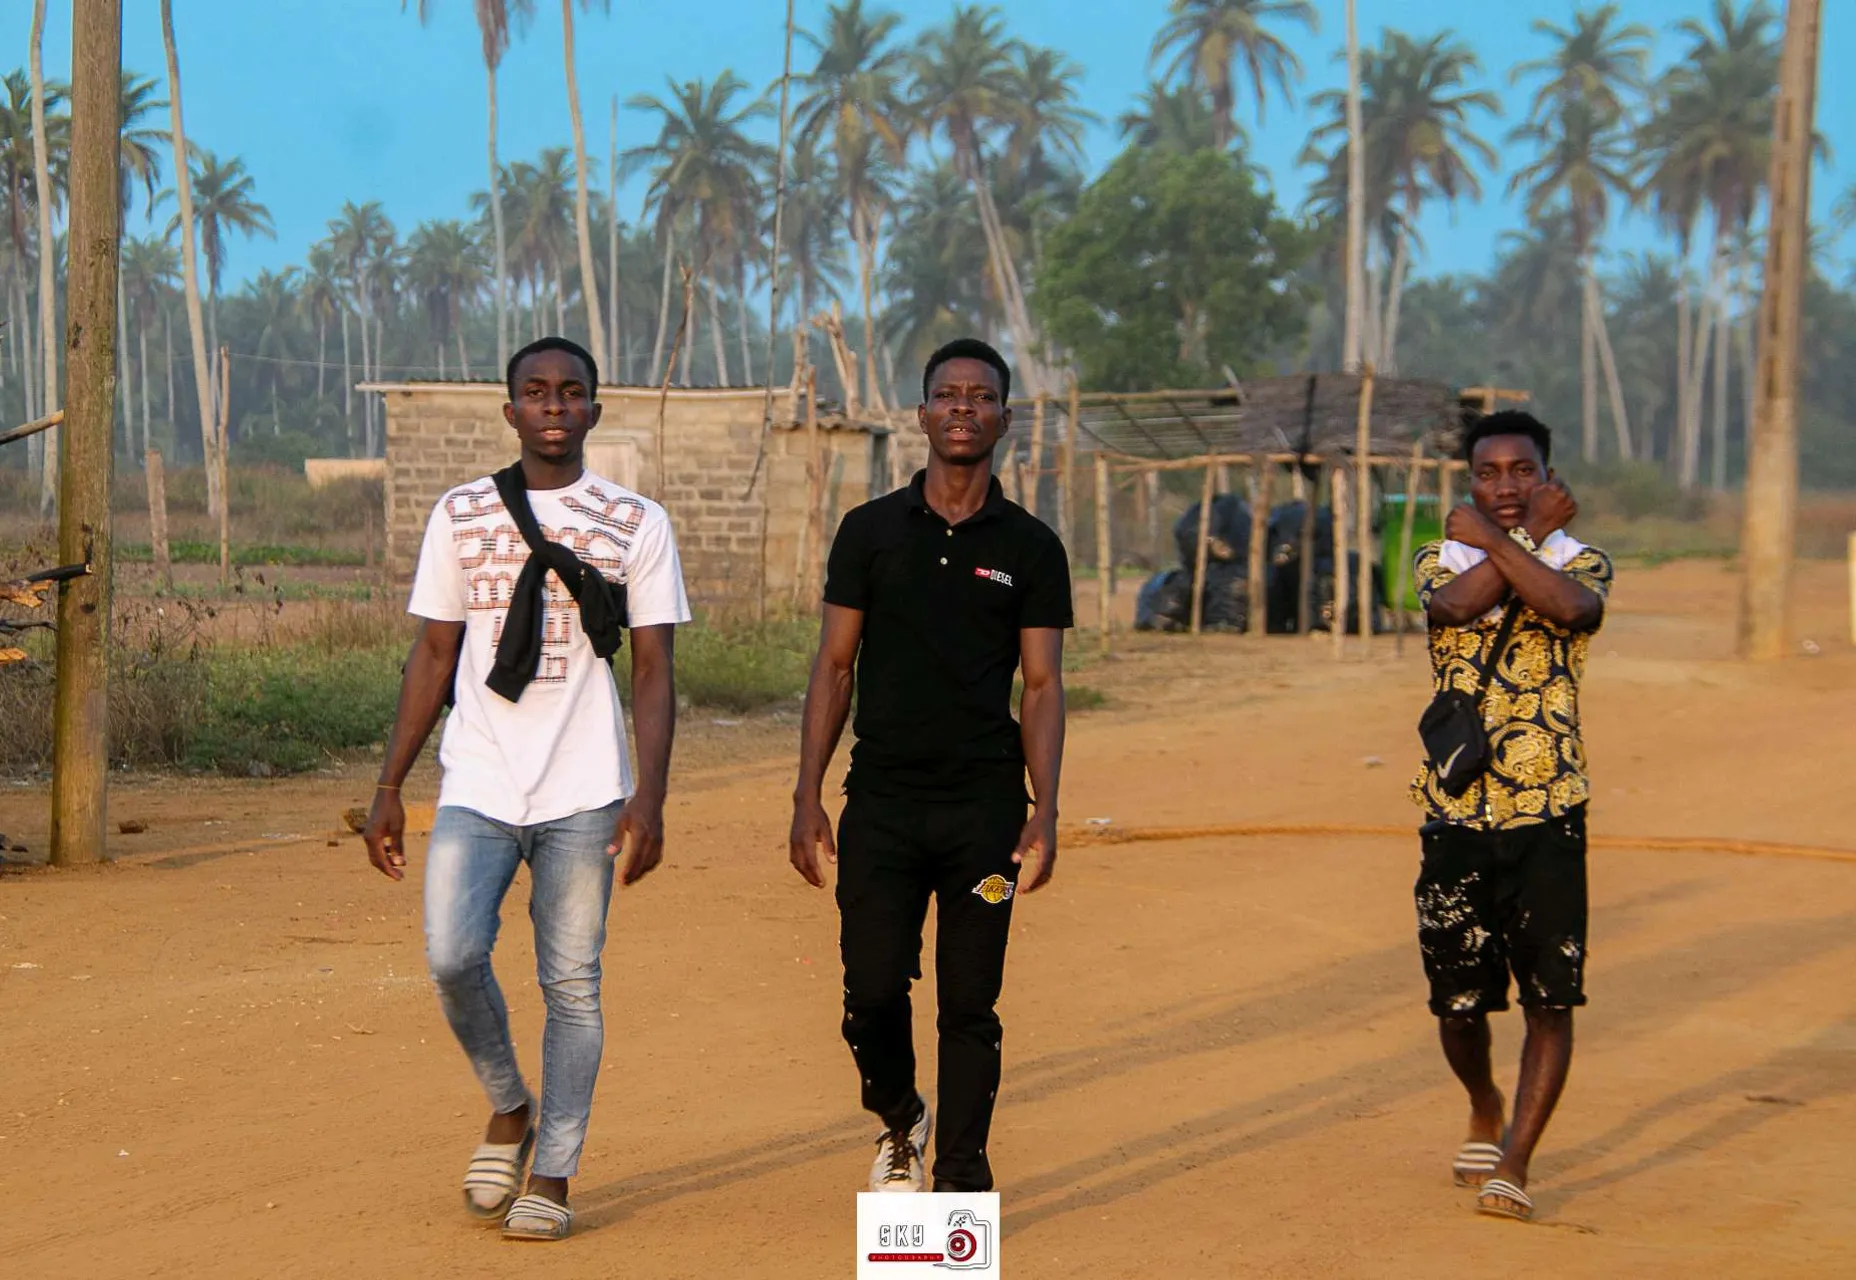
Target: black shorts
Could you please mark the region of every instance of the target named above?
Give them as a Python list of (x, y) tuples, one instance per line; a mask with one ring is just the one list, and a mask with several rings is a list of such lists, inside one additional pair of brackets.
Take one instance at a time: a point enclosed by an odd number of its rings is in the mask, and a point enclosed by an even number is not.
[(1570, 1008), (1586, 1004), (1582, 980), (1587, 949), (1586, 808), (1580, 805), (1560, 818), (1491, 833), (1437, 821), (1421, 829), (1423, 861), (1415, 889), (1421, 953), (1430, 988), (1429, 1009), (1438, 1016), (1467, 1016), (1505, 1010), (1511, 972), (1523, 1007)]

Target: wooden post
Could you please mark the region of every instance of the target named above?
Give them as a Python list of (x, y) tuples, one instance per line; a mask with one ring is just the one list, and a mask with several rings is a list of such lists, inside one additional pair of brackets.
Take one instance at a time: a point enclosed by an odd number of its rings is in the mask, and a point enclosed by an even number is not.
[(1205, 466), (1201, 497), (1194, 565), (1191, 587), (1190, 633), (1196, 636), (1201, 633), (1211, 514), (1214, 495), (1215, 467), (1209, 463)]
[(1095, 488), (1096, 554), (1098, 586), (1098, 615), (1100, 652), (1105, 655), (1109, 653), (1111, 629), (1112, 560), (1113, 556), (1110, 523), (1111, 496), (1109, 463), (1106, 454), (1097, 453), (1095, 459)]
[(1073, 477), (1074, 457), (1080, 411), (1080, 389), (1073, 370), (1069, 380), (1069, 401), (1067, 417), (1059, 451), (1058, 508), (1060, 539), (1068, 550), (1074, 547)]
[(1299, 589), (1297, 613), (1297, 634), (1311, 635), (1313, 622), (1312, 595), (1315, 579), (1314, 557), (1319, 500), (1322, 492), (1322, 469), (1318, 464), (1313, 484), (1309, 485), (1302, 473), (1301, 464), (1297, 462), (1295, 473), (1300, 486), (1306, 490), (1304, 514), (1299, 533)]
[(1251, 515), (1247, 591), (1247, 633), (1253, 636), (1267, 635), (1268, 617), (1267, 586), (1265, 572), (1272, 473), (1271, 464), (1260, 459), (1252, 466), (1250, 482)]
[(1405, 596), (1411, 581), (1413, 554), (1412, 544), (1415, 521), (1415, 508), (1419, 493), (1424, 444), (1421, 436), (1413, 445), (1411, 461), (1408, 465), (1400, 537), (1395, 551), (1398, 557), (1396, 579), (1393, 588), (1393, 604), (1395, 615), (1395, 654), (1402, 656), (1407, 622)]
[(1164, 563), (1162, 536), (1160, 474), (1154, 468), (1146, 468), (1142, 478), (1146, 501), (1145, 524), (1149, 558), (1156, 570)]
[(158, 449), (150, 448), (145, 456), (145, 477), (150, 518), (151, 548), (155, 572), (162, 591), (171, 591), (173, 585), (168, 530), (163, 456)]
[(107, 824), (108, 730), (108, 661), (113, 579), (112, 527), (110, 501), (113, 467), (113, 418), (116, 393), (116, 308), (122, 204), (120, 184), (121, 0), (73, 0), (72, 103), (69, 180), (66, 422), (60, 432), (59, 552), (62, 563), (85, 563), (89, 572), (58, 586), (50, 861), (58, 867), (97, 862), (105, 856)]
[(1346, 632), (1345, 614), (1349, 603), (1349, 576), (1347, 572), (1347, 524), (1348, 478), (1345, 469), (1337, 465), (1331, 471), (1334, 553), (1334, 581), (1331, 629), (1334, 655), (1337, 659), (1343, 657)]
[(1020, 503), (1034, 516), (1039, 515), (1039, 506), (1041, 482), (1044, 471), (1043, 452), (1047, 403), (1046, 395), (1041, 385), (1035, 398), (1033, 424), (1029, 442), (1030, 454), (1030, 483)]
[(1849, 534), (1848, 549), (1848, 569), (1850, 593), (1850, 637), (1852, 645), (1856, 645), (1856, 531)]
[(218, 421), (216, 431), (216, 448), (220, 498), (219, 515), (220, 572), (220, 586), (224, 589), (230, 586), (229, 547), (229, 403), (230, 397), (228, 348), (221, 346), (218, 353)]
[(1358, 620), (1358, 633), (1364, 641), (1372, 637), (1376, 600), (1373, 588), (1373, 551), (1371, 533), (1372, 512), (1371, 419), (1375, 382), (1375, 368), (1369, 360), (1364, 366), (1358, 401), (1356, 456), (1352, 473), (1356, 521)]
[(1454, 504), (1453, 486), (1455, 471), (1452, 461), (1448, 459), (1440, 459), (1438, 465), (1438, 476), (1440, 511), (1440, 518), (1446, 520)]
[(795, 609), (803, 611), (810, 607), (812, 582), (816, 557), (812, 544), (822, 524), (820, 516), (823, 503), (823, 476), (818, 451), (818, 430), (816, 387), (816, 370), (808, 364), (805, 369), (806, 499), (802, 523), (796, 538), (793, 588)]

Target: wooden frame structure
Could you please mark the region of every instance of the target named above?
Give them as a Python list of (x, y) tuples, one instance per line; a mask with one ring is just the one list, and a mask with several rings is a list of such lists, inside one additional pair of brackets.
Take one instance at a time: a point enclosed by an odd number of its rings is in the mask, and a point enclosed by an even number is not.
[[(1116, 498), (1130, 492), (1136, 517), (1148, 541), (1158, 546), (1160, 481), (1169, 472), (1199, 472), (1199, 526), (1191, 569), (1194, 586), (1188, 632), (1202, 634), (1213, 497), (1234, 490), (1233, 473), (1242, 473), (1251, 515), (1247, 580), (1250, 605), (1245, 630), (1254, 636), (1267, 630), (1267, 531), (1271, 505), (1285, 474), (1289, 494), (1319, 510), (1323, 493), (1329, 493), (1336, 563), (1344, 565), (1350, 548), (1360, 554), (1358, 581), (1369, 585), (1375, 561), (1372, 493), (1403, 493), (1405, 504), (1399, 547), (1409, 546), (1417, 502), (1429, 486), (1447, 510), (1463, 464), (1454, 457), (1463, 424), (1472, 417), (1531, 398), (1523, 391), (1481, 386), (1455, 391), (1437, 382), (1378, 378), (1370, 367), (1359, 375), (1301, 374), (1205, 390), (1160, 390), (1130, 393), (1082, 393), (1072, 379), (1064, 397), (1036, 397), (1026, 454), (1009, 447), (999, 469), (1008, 492), (1036, 515), (1050, 519), (1075, 557), (1079, 471), (1093, 472), (1098, 647), (1107, 654), (1112, 646), (1112, 598), (1117, 592)], [(1302, 520), (1296, 633), (1307, 634), (1313, 626), (1315, 520)], [(1333, 629), (1336, 655), (1343, 653), (1348, 584), (1345, 572), (1336, 575)], [(1404, 557), (1390, 585), (1396, 602), (1409, 590), (1409, 557)], [(1362, 638), (1372, 636), (1375, 610), (1361, 607), (1355, 625)], [(1396, 642), (1401, 651), (1407, 619), (1402, 607), (1394, 609)]]

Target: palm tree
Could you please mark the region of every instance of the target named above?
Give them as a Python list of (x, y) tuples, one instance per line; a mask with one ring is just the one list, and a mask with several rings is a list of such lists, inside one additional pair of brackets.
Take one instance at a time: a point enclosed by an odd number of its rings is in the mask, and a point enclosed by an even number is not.
[(511, 228), (510, 246), (516, 279), (528, 283), (530, 296), (530, 337), (539, 337), (545, 327), (541, 308), (545, 297), (552, 302), (555, 314), (553, 326), (557, 332), (566, 330), (566, 262), (573, 249), (573, 197), (568, 148), (544, 149), (535, 163), (517, 162), (505, 169), (504, 184)]
[(281, 435), (280, 381), (282, 360), (288, 357), (288, 338), (298, 306), (296, 293), (299, 270), (294, 267), (286, 267), (280, 273), (263, 268), (246, 286), (241, 301), (249, 306), (245, 318), (247, 331), (256, 329), (255, 355), (269, 362), (272, 435)]
[(1595, 267), (1595, 241), (1609, 219), (1611, 197), (1631, 198), (1631, 144), (1620, 119), (1582, 98), (1564, 103), (1552, 117), (1523, 125), (1511, 134), (1511, 140), (1530, 141), (1539, 148), (1538, 158), (1511, 177), (1510, 193), (1527, 191), (1529, 216), (1539, 218), (1547, 208), (1563, 202), (1568, 212), (1582, 279), (1581, 318), (1582, 457), (1589, 463), (1596, 461), (1598, 440), (1594, 354), (1604, 355), (1619, 457), (1629, 460), (1634, 454), (1626, 412), (1608, 340), (1599, 341), (1604, 325)]
[(1596, 9), (1576, 12), (1572, 28), (1559, 27), (1544, 19), (1535, 19), (1530, 30), (1555, 44), (1551, 55), (1515, 66), (1509, 80), (1516, 85), (1529, 78), (1542, 77), (1530, 106), (1529, 119), (1541, 122), (1572, 101), (1582, 100), (1602, 114), (1627, 116), (1644, 90), (1651, 31), (1640, 23), (1618, 26), (1620, 11), (1617, 3), (1607, 3)]
[(1259, 123), (1263, 121), (1268, 89), (1273, 82), (1289, 101), (1290, 83), (1302, 74), (1299, 62), (1283, 40), (1267, 28), (1270, 23), (1300, 22), (1312, 33), (1319, 29), (1317, 8), (1306, 0), (1171, 0), (1168, 20), (1154, 39), (1149, 67), (1171, 57), (1164, 81), (1182, 80), (1209, 95), (1216, 124), (1215, 146), (1228, 147), (1237, 133), (1235, 64), (1241, 61), (1253, 87)]
[(800, 324), (808, 324), (823, 290), (836, 297), (846, 281), (846, 265), (841, 234), (844, 225), (840, 183), (829, 152), (822, 150), (816, 142), (802, 142), (795, 146), (789, 165), (783, 249), (786, 260), (784, 269), (794, 280), (798, 298)]
[(884, 316), (885, 338), (899, 346), (904, 359), (914, 362), (948, 339), (995, 326), (1003, 321), (1003, 288), (993, 273), (975, 203), (967, 197), (968, 181), (948, 162), (916, 171), (898, 206), (897, 227), (886, 263), (885, 292), (892, 301)]
[[(1367, 178), (1362, 195), (1365, 224), (1377, 227), (1381, 253), (1368, 272), (1366, 320), (1371, 339), (1365, 343), (1368, 358), (1383, 372), (1395, 372), (1400, 305), (1422, 206), (1435, 198), (1453, 206), (1459, 198), (1480, 199), (1478, 168), (1494, 168), (1496, 151), (1471, 128), (1474, 112), (1497, 114), (1501, 106), (1493, 92), (1464, 90), (1465, 82), (1480, 70), (1475, 54), (1445, 31), (1422, 41), (1388, 29), (1380, 49), (1366, 52), (1363, 60), (1361, 113)], [(1332, 178), (1312, 188), (1311, 196), (1331, 196), (1348, 188), (1337, 180), (1347, 163), (1346, 94), (1332, 89), (1312, 97), (1309, 106), (1329, 112), (1329, 118), (1312, 133), (1306, 158), (1323, 162)], [(1379, 300), (1384, 250), (1392, 254), (1383, 312)], [(1325, 157), (1315, 148), (1329, 140), (1339, 150)]]
[(957, 6), (949, 23), (924, 35), (911, 61), (914, 80), (912, 105), (922, 133), (944, 133), (952, 149), (955, 168), (972, 188), (994, 276), (1003, 283), (1005, 308), (1024, 382), (1034, 392), (1048, 383), (1039, 362), (1040, 344), (994, 198), (986, 153), (987, 136), (1000, 126), (1008, 126), (1017, 111), (1014, 57), (1019, 43), (1006, 37), (999, 10), (973, 5)]
[(158, 320), (165, 301), (179, 281), (180, 269), (179, 254), (169, 238), (125, 237), (121, 274), (125, 302), (136, 327), (141, 416), (141, 451), (144, 459), (151, 442), (150, 379), (148, 357), (148, 333)]
[(317, 359), (316, 399), (319, 406), (325, 395), (326, 340), (328, 323), (332, 320), (344, 321), (344, 388), (346, 400), (349, 364), (345, 322), (346, 317), (336, 256), (328, 241), (311, 245), (301, 288), (297, 295), (299, 309), (305, 319), (315, 325), (317, 333)]
[[(422, 223), (407, 241), (406, 281), (426, 315), (433, 335), (439, 345), (441, 371), (443, 366), (443, 344), (448, 337), (455, 341), (461, 374), (466, 381), (470, 379), (470, 367), (460, 322), (461, 315), (480, 294), (486, 281), (487, 267), (480, 243), (460, 221)], [(596, 296), (596, 291), (588, 287), (585, 292)]]
[[(175, 184), (178, 200), (182, 252), (183, 288), (193, 365), (207, 483), (209, 515), (219, 515), (223, 498), (220, 488), (218, 447), (210, 367), (208, 362), (198, 274), (192, 182), (179, 179)], [(168, 81), (171, 142), (177, 175), (188, 175), (188, 146), (183, 124), (181, 80), (172, 15), (172, 0), (161, 0), (161, 12)]]
[[(200, 148), (192, 149), (192, 184), (194, 215), (199, 227), (201, 251), (206, 261), (208, 290), (207, 303), (209, 346), (218, 350), (217, 301), (228, 247), (227, 238), (234, 231), (249, 238), (258, 234), (275, 239), (275, 232), (268, 209), (254, 198), (255, 182), (239, 157), (222, 162), (213, 152)], [(179, 214), (169, 224), (170, 235), (179, 228)]]
[(1671, 68), (1658, 87), (1658, 107), (1639, 138), (1643, 185), (1653, 193), (1661, 217), (1676, 228), (1686, 262), (1694, 225), (1704, 205), (1715, 212), (1708, 283), (1696, 324), (1688, 324), (1692, 306), (1685, 300), (1681, 310), (1678, 479), (1687, 488), (1699, 483), (1703, 378), (1708, 365), (1705, 346), (1711, 334), (1716, 346), (1715, 470), (1724, 477), (1727, 330), (1729, 302), (1725, 295), (1728, 246), (1751, 220), (1771, 153), (1770, 120), (1778, 73), (1773, 12), (1760, 0), (1738, 14), (1727, 0), (1715, 0), (1715, 31), (1691, 19), (1679, 27), (1692, 41), (1685, 59)]
[[(50, 106), (47, 83), (43, 77), (42, 50), (47, 0), (35, 0), (30, 34), (31, 132), (38, 236), (40, 343), (43, 359), (43, 406), (49, 411), (59, 399), (57, 351), (61, 343), (54, 340), (56, 309), (54, 266), (56, 247), (53, 234), (48, 117)], [(58, 483), (57, 427), (43, 435), (40, 505), (41, 513), (50, 512), (55, 502)]]
[(894, 12), (866, 13), (861, 0), (828, 6), (824, 37), (800, 32), (820, 55), (813, 71), (799, 78), (806, 91), (794, 116), (796, 144), (802, 150), (819, 147), (829, 138), (849, 230), (858, 253), (864, 328), (863, 402), (874, 400), (877, 383), (873, 294), (876, 269), (875, 209), (889, 202), (890, 194), (880, 175), (884, 158), (901, 163), (908, 134), (904, 82), (907, 57), (890, 43), (902, 17)]
[[(158, 145), (163, 135), (157, 130), (140, 127), (144, 117), (167, 106), (165, 100), (157, 100), (158, 82), (125, 69), (121, 72), (119, 160), (121, 171), (121, 203), (125, 218), (132, 204), (134, 186), (138, 181), (144, 188), (147, 211), (152, 215), (160, 172)], [(134, 457), (133, 430), (133, 384), (127, 335), (128, 313), (126, 290), (120, 263), (117, 279), (117, 300), (119, 397), (122, 408), (127, 452)]]
[(159, 90), (158, 82), (125, 69), (122, 73), (121, 113), (121, 162), (123, 191), (122, 199), (125, 212), (131, 204), (133, 187), (139, 183), (144, 189), (147, 208), (152, 212), (161, 174), (158, 146), (165, 140), (165, 134), (157, 129), (141, 127), (142, 120), (154, 112), (167, 109), (167, 100), (155, 98)]
[[(26, 266), (36, 260), (38, 240), (33, 231), (42, 188), (36, 174), (34, 108), (35, 91), (29, 76), (16, 70), (4, 78), (5, 99), (0, 102), (0, 202), (4, 203), (8, 246), (11, 252), (10, 279), (14, 295), (8, 300), (21, 341), (14, 346), (21, 354), (25, 417), (38, 417), (41, 407), (50, 410), (49, 396), (41, 395), (33, 362), (39, 351), (34, 344), (33, 309), (26, 288)], [(49, 200), (54, 208), (62, 201), (65, 159), (68, 155), (70, 116), (57, 108), (65, 101), (65, 88), (56, 81), (46, 83), (45, 130), (49, 147)], [(38, 464), (45, 437), (34, 436), (29, 444), (35, 468)]]
[[(674, 243), (673, 227), (686, 215), (693, 221), (696, 274), (708, 280), (711, 333), (719, 380), (729, 385), (716, 292), (717, 264), (727, 264), (737, 282), (744, 275), (746, 246), (760, 225), (761, 177), (770, 163), (770, 148), (749, 138), (744, 127), (773, 110), (763, 96), (737, 108), (735, 101), (749, 86), (728, 70), (712, 81), (670, 82), (670, 101), (641, 93), (628, 101), (628, 108), (656, 113), (661, 123), (655, 142), (626, 151), (623, 166), (629, 171), (651, 167), (647, 204), (656, 213), (665, 254), (665, 278), (668, 283)], [(662, 322), (653, 366), (662, 368)]]
[[(563, 38), (567, 93), (572, 127), (577, 182), (575, 192), (575, 220), (581, 287), (592, 351), (605, 353), (607, 346), (596, 287), (589, 215), (589, 171), (574, 55), (574, 0), (562, 0)], [(610, 13), (610, 0), (577, 0), (581, 7), (590, 10), (596, 3), (603, 12)]]
[[(1149, 85), (1136, 105), (1118, 117), (1117, 124), (1122, 140), (1141, 149), (1183, 154), (1203, 149), (1219, 148), (1219, 124), (1206, 96), (1191, 85), (1172, 87), (1156, 82)], [(1234, 145), (1245, 147), (1249, 141), (1240, 125), (1231, 129)]]
[[(349, 200), (329, 226), (329, 248), (347, 286), (349, 306), (360, 320), (363, 379), (372, 376), (371, 350), (373, 305), (376, 294), (369, 274), (391, 250), (397, 233), (377, 201), (357, 205)], [(363, 429), (366, 456), (373, 456), (374, 434), (373, 399), (363, 399)], [(344, 360), (346, 368), (347, 336), (344, 324)]]
[(1087, 128), (1101, 122), (1098, 115), (1078, 105), (1078, 84), (1083, 68), (1058, 51), (1020, 44), (1016, 47), (1015, 88), (1016, 109), (1008, 118), (1003, 157), (1006, 167), (1020, 174), (1030, 186), (1040, 186), (1062, 175), (1078, 172), (1083, 158), (1083, 140)]
[(1599, 238), (1608, 220), (1609, 195), (1635, 196), (1628, 172), (1628, 112), (1644, 88), (1650, 32), (1639, 24), (1620, 26), (1618, 5), (1577, 12), (1570, 30), (1536, 19), (1533, 31), (1555, 43), (1551, 55), (1515, 67), (1510, 83), (1540, 77), (1527, 121), (1510, 138), (1532, 141), (1543, 149), (1541, 158), (1509, 188), (1533, 187), (1533, 207), (1564, 194), (1571, 208), (1574, 235), (1580, 246), (1584, 292), (1580, 306), (1581, 328), (1582, 457), (1589, 463), (1596, 460), (1598, 431), (1595, 355), (1603, 356), (1620, 458), (1632, 457), (1630, 429), (1604, 317), (1595, 266)]
[[(497, 367), (505, 365), (510, 354), (507, 288), (510, 275), (502, 204), (502, 168), (497, 155), (498, 117), (497, 94), (497, 70), (510, 45), (513, 31), (527, 24), (534, 14), (534, 0), (474, 0), (475, 13), (480, 32), (486, 79), (488, 112), (487, 143), (489, 181), (487, 199), (493, 229), (497, 322)], [(427, 22), (433, 0), (416, 0), (419, 22)]]

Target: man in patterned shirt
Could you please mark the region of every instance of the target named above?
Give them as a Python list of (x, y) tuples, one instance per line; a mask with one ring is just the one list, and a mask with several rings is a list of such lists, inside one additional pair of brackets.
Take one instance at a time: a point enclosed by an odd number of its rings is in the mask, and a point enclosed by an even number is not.
[[(1423, 860), (1416, 890), (1420, 945), (1445, 1057), (1471, 1097), (1471, 1127), (1453, 1168), (1459, 1185), (1479, 1187), (1479, 1211), (1524, 1220), (1533, 1210), (1525, 1190), (1530, 1159), (1561, 1092), (1572, 1057), (1572, 1008), (1582, 1005), (1587, 907), (1585, 859), (1587, 783), (1577, 696), (1591, 635), (1600, 625), (1613, 572), (1609, 558), (1565, 533), (1578, 507), (1549, 467), (1550, 432), (1529, 414), (1504, 411), (1478, 420), (1464, 442), (1472, 500), (1448, 513), (1444, 539), (1417, 552), (1415, 581), (1428, 618), (1434, 689), (1475, 694), (1485, 666), (1494, 666), (1480, 709), (1490, 744), (1489, 768), (1458, 797), (1444, 791), (1429, 760), (1413, 783), (1413, 797), (1430, 817), (1421, 829)], [(1492, 1077), (1488, 1013), (1505, 1009), (1510, 972), (1526, 1015), (1526, 1033), (1512, 1120)], [(1501, 653), (1490, 652), (1509, 603), (1519, 611)]]

